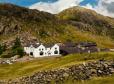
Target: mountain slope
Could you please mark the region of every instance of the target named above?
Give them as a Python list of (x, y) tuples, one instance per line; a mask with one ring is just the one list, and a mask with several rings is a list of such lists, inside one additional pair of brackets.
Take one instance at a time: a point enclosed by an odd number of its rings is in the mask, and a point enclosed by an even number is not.
[[(80, 31), (79, 26), (77, 26), (75, 27), (74, 25), (67, 23), (71, 21), (72, 20), (68, 19), (70, 21), (63, 21), (63, 18), (59, 19), (56, 16), (49, 13), (43, 12), (41, 12), (37, 10), (33, 10), (26, 8), (17, 6), (10, 4), (0, 4), (0, 42), (3, 42), (7, 44), (7, 46), (11, 46), (16, 37), (20, 37), (22, 44), (24, 45), (31, 41), (33, 42), (40, 41), (44, 43), (62, 42), (71, 41), (77, 42), (84, 41), (91, 41), (95, 42), (101, 47), (106, 47), (111, 48), (109, 47), (114, 47), (114, 45), (113, 40), (108, 37), (98, 35), (95, 35), (90, 32)], [(81, 24), (85, 24), (82, 19)], [(80, 21), (75, 21), (78, 22), (80, 23)], [(111, 22), (110, 24), (112, 24)], [(80, 25), (82, 26), (84, 25)], [(80, 27), (82, 28), (84, 27)]]
[(89, 31), (95, 34), (99, 35), (108, 36), (114, 39), (114, 32), (113, 34), (114, 30), (114, 19), (100, 15), (101, 14), (98, 14), (94, 11), (80, 7), (74, 7), (67, 9), (63, 11), (59, 14), (57, 16), (61, 19), (65, 20), (67, 23), (72, 24), (72, 25), (77, 27), (83, 31)]
[[(7, 39), (10, 37), (8, 36), (13, 37), (15, 36), (16, 38), (17, 35), (24, 38), (23, 40), (25, 40), (25, 41), (31, 38), (35, 38), (34, 39), (42, 41), (42, 40), (46, 41), (44, 39), (48, 37), (53, 37), (51, 36), (55, 37), (61, 35), (59, 34), (63, 34), (64, 36), (64, 32), (67, 30), (65, 28), (66, 26), (62, 24), (58, 21), (54, 15), (44, 12), (42, 12), (35, 10), (30, 10), (26, 8), (20, 7), (10, 4), (1, 4), (0, 7), (0, 34), (1, 38), (6, 38)], [(1, 40), (3, 39), (0, 39), (0, 41)]]

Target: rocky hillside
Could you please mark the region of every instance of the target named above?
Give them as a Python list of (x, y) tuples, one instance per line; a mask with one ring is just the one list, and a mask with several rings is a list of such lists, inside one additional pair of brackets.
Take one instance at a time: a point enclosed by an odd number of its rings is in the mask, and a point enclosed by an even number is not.
[[(7, 46), (10, 46), (12, 44), (16, 37), (20, 37), (22, 44), (24, 45), (31, 41), (33, 42), (36, 41), (40, 41), (46, 43), (58, 42), (75, 41), (75, 42), (80, 41), (91, 41), (95, 42), (101, 47), (113, 47), (114, 45), (113, 41), (108, 37), (104, 36), (100, 36), (103, 35), (108, 35), (112, 37), (113, 35), (113, 27), (114, 23), (113, 22), (114, 20), (107, 17), (106, 17), (99, 15), (92, 11), (85, 9), (77, 7), (72, 8), (64, 11), (57, 15), (59, 17), (56, 17), (56, 16), (46, 12), (42, 12), (37, 10), (32, 10), (27, 8), (21, 7), (15, 5), (9, 4), (0, 4), (0, 42), (3, 42), (7, 44)], [(83, 32), (82, 29), (85, 31), (86, 30), (90, 30), (86, 32)], [(100, 33), (100, 34), (96, 34), (96, 33)], [(95, 34), (92, 33), (95, 32)], [(101, 34), (102, 32), (104, 34)], [(88, 38), (89, 37), (91, 38)]]
[[(10, 40), (16, 35), (17, 37), (17, 35), (24, 38), (22, 39), (25, 40), (25, 41), (29, 39), (30, 39), (30, 40), (39, 38), (39, 39), (44, 37), (51, 36), (53, 35), (54, 36), (53, 34), (58, 32), (59, 31), (58, 26), (60, 27), (58, 22), (55, 17), (55, 16), (48, 13), (42, 12), (40, 12), (36, 10), (30, 10), (26, 8), (20, 7), (10, 4), (0, 4), (0, 37), (4, 39), (4, 38), (9, 39), (9, 37), (11, 37)], [(1, 38), (0, 40), (2, 40)], [(61, 31), (62, 33), (62, 30)]]
[(65, 22), (66, 22), (74, 26), (75, 26), (83, 31), (89, 31), (93, 33), (98, 35), (109, 36), (114, 39), (114, 32), (113, 34), (114, 30), (114, 19), (107, 17), (101, 15), (96, 13), (96, 12), (89, 9), (87, 9), (80, 7), (74, 7), (67, 9), (63, 11), (59, 14), (57, 16), (61, 19), (65, 20)]

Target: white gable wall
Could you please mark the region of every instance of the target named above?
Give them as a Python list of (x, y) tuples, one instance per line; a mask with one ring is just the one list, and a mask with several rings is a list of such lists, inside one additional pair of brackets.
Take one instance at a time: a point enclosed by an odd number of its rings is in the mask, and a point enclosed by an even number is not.
[[(45, 55), (45, 51), (46, 49), (44, 45), (43, 47), (42, 43), (39, 47), (34, 50), (33, 55), (35, 57), (44, 57)], [(41, 54), (42, 51), (43, 54)]]
[(31, 52), (34, 52), (34, 48), (35, 49), (32, 45), (29, 47), (24, 47), (24, 52), (25, 52), (30, 55)]
[[(50, 51), (52, 56), (55, 56), (60, 54), (59, 47), (56, 43), (51, 49)], [(57, 51), (59, 53), (56, 54), (53, 52)]]
[(50, 53), (51, 48), (46, 48), (45, 55), (47, 56), (51, 56), (51, 51)]

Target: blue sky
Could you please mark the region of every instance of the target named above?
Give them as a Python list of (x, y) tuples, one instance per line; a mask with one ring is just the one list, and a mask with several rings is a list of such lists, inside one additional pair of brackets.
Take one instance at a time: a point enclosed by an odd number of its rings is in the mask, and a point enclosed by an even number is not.
[(2, 3), (6, 2), (4, 3), (10, 3), (15, 4), (21, 6), (26, 6), (26, 7), (39, 2), (48, 2), (49, 3), (57, 1), (58, 0), (0, 0), (0, 2), (4, 2)]
[(97, 5), (98, 4), (98, 0), (85, 0), (79, 4), (82, 5), (91, 4), (93, 7)]
[[(27, 7), (36, 3), (41, 2), (45, 2), (52, 3), (58, 1), (56, 0), (0, 0), (0, 2), (10, 3), (18, 5)], [(85, 5), (89, 3), (90, 4), (93, 6), (97, 5), (98, 0), (84, 0), (84, 1), (79, 4), (81, 5)]]

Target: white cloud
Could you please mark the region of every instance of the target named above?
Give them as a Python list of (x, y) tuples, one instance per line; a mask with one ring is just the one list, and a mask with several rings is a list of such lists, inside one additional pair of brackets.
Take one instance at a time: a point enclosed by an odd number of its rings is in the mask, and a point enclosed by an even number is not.
[[(28, 7), (31, 9), (37, 9), (41, 11), (44, 11), (49, 12), (55, 14), (60, 12), (65, 9), (69, 8), (73, 6), (79, 6), (80, 2), (85, 1), (83, 0), (59, 0), (53, 3), (40, 2), (32, 5), (33, 6)], [(114, 0), (99, 0), (98, 5), (94, 7), (93, 8), (91, 4), (88, 4), (85, 6), (82, 7), (88, 8), (94, 10), (99, 13), (106, 16), (114, 17)]]
[(108, 16), (114, 17), (114, 0), (103, 0), (99, 1), (99, 3), (97, 7), (95, 9), (97, 12), (102, 14)]
[(88, 4), (85, 6), (83, 7), (91, 9), (103, 15), (107, 16), (114, 17), (114, 0), (99, 0), (98, 5), (97, 6), (93, 8), (92, 6)]
[(33, 9), (37, 9), (41, 11), (44, 11), (49, 12), (55, 14), (61, 12), (61, 11), (70, 7), (80, 5), (78, 4), (84, 0), (59, 0), (53, 3), (47, 3), (41, 2), (34, 4), (28, 8)]

